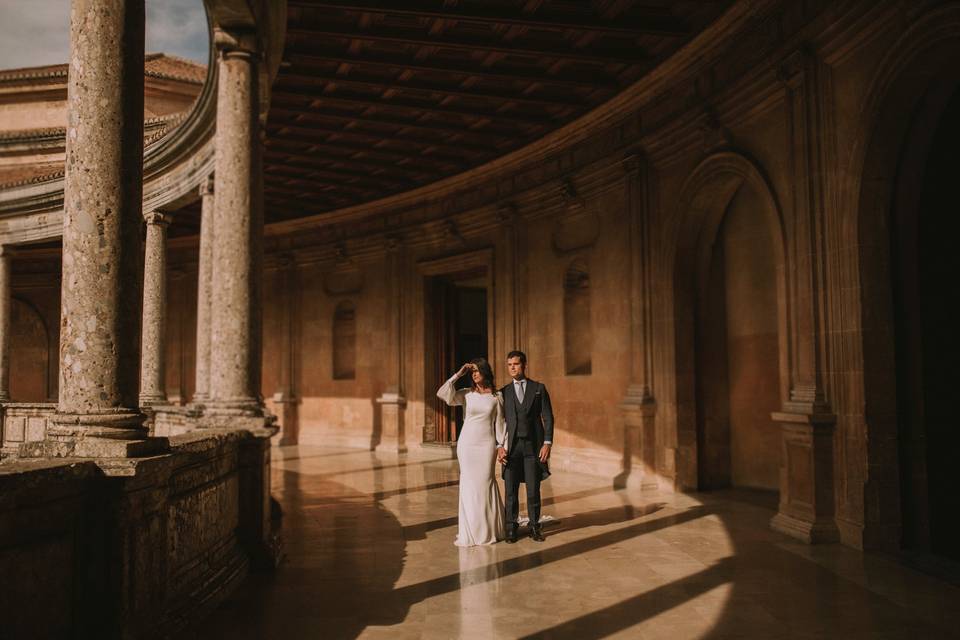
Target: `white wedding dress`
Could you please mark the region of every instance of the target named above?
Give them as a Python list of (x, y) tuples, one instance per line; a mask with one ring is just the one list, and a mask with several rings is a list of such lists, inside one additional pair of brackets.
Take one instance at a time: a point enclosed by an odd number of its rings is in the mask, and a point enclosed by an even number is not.
[(454, 386), (457, 376), (445, 381), (436, 394), (450, 406), (464, 406), (464, 423), (457, 444), (457, 457), (460, 469), (458, 533), (455, 544), (462, 547), (493, 544), (504, 538), (504, 507), (495, 474), (497, 446), (505, 443), (506, 429), (501, 396), (497, 393), (481, 394), (468, 389), (457, 390)]

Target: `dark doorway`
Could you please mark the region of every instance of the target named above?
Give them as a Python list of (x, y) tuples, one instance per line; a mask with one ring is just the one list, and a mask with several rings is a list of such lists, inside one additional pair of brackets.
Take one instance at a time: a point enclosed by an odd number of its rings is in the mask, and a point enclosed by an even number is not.
[[(433, 426), (425, 439), (439, 443), (449, 443), (457, 441), (463, 422), (463, 408), (451, 408), (435, 396), (437, 388), (464, 363), (478, 357), (488, 358), (488, 303), (485, 272), (471, 271), (430, 277), (426, 281), (427, 319), (426, 351), (427, 363), (426, 371), (434, 374), (427, 376), (427, 397), (433, 399)], [(471, 386), (471, 379), (465, 376), (457, 382), (458, 389)]]
[[(960, 253), (957, 249), (956, 149), (960, 148), (960, 91), (954, 92), (933, 136), (928, 157), (917, 160), (907, 147), (899, 179), (892, 245), (896, 261), (895, 286), (896, 367), (903, 546), (960, 560), (960, 487), (955, 459), (960, 451), (960, 430), (952, 400), (956, 379), (953, 367), (960, 355), (958, 333), (960, 314), (956, 293), (960, 267)], [(922, 180), (910, 179), (910, 174), (922, 173)]]

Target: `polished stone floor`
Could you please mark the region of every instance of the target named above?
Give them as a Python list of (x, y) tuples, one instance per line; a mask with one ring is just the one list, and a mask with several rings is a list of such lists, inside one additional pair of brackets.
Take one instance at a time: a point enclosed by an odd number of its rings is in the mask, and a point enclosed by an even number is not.
[(665, 638), (878, 638), (960, 638), (960, 588), (905, 567), (898, 559), (864, 554), (836, 545), (809, 547), (769, 530), (772, 512), (765, 497), (733, 492), (691, 496), (612, 490), (609, 480), (558, 472), (544, 485), (545, 513), (555, 518), (544, 544), (523, 538), (518, 544), (466, 549), (455, 548), (458, 468), (447, 452), (421, 450), (402, 456), (301, 446), (275, 450), (273, 491), (284, 510), (285, 560), (276, 574), (253, 574), (238, 591), (187, 637), (244, 639), (249, 638)]

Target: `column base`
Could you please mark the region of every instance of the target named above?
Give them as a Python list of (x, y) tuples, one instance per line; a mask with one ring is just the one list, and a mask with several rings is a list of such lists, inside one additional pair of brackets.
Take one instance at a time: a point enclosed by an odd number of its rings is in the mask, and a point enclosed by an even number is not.
[[(786, 411), (772, 413), (771, 418), (781, 424), (781, 435), (780, 500), (778, 514), (771, 520), (771, 527), (778, 531), (809, 543), (839, 541), (839, 531), (835, 523), (833, 475), (833, 426), (836, 418), (831, 414), (813, 407), (800, 407), (802, 412)], [(792, 405), (788, 405), (787, 409), (797, 409)]]
[(209, 416), (236, 417), (264, 417), (264, 404), (260, 400), (253, 398), (237, 398), (228, 400), (208, 399), (203, 404), (204, 414)]
[(806, 543), (811, 544), (838, 542), (840, 538), (838, 529), (833, 521), (808, 521), (796, 518), (784, 513), (779, 513), (770, 520), (770, 526), (774, 530), (798, 539)]
[(656, 452), (655, 423), (656, 403), (650, 395), (636, 385), (630, 386), (620, 407), (624, 430), (623, 470), (614, 480), (613, 484), (616, 489), (626, 488), (630, 489), (651, 490), (659, 490), (659, 480), (656, 468)]
[(131, 458), (146, 457), (166, 453), (169, 449), (168, 439), (163, 437), (152, 437), (135, 440), (91, 437), (74, 439), (49, 439), (41, 441), (24, 443), (19, 446), (18, 453), (19, 458)]
[(381, 429), (379, 441), (373, 443), (373, 450), (379, 452), (406, 453), (407, 449), (405, 441), (404, 416), (404, 411), (406, 404), (406, 399), (397, 392), (385, 392), (382, 396), (376, 399), (376, 403), (380, 406), (381, 416)]
[(163, 406), (171, 404), (165, 394), (150, 394), (148, 395), (139, 395), (139, 403), (141, 407)]

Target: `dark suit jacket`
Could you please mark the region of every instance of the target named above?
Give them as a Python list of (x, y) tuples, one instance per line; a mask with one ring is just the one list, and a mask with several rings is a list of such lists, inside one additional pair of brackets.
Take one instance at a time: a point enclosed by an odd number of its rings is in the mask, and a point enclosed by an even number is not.
[[(508, 455), (514, 446), (517, 427), (522, 415), (526, 416), (528, 434), (535, 447), (535, 451), (539, 452), (545, 440), (553, 441), (553, 433), (554, 419), (550, 398), (545, 385), (527, 377), (523, 404), (519, 404), (512, 381), (500, 389), (504, 402), (504, 410), (507, 429), (507, 443)], [(548, 464), (540, 462), (541, 481), (550, 475)]]

